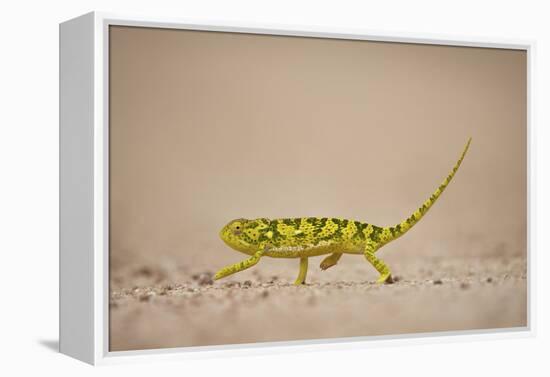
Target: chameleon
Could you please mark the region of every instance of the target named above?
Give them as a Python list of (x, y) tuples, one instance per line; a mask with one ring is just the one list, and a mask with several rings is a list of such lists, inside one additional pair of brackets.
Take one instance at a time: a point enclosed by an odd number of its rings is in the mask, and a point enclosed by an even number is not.
[(377, 282), (391, 284), (394, 280), (387, 264), (375, 255), (380, 248), (404, 235), (421, 220), (447, 187), (457, 172), (470, 146), (472, 138), (469, 138), (460, 157), (450, 173), (428, 199), (406, 219), (394, 226), (384, 227), (349, 219), (321, 217), (308, 217), (269, 219), (265, 218), (250, 219), (239, 218), (231, 221), (222, 228), (219, 234), (224, 243), (233, 249), (248, 255), (247, 259), (220, 269), (214, 276), (214, 281), (255, 266), (262, 257), (299, 259), (299, 273), (294, 283), (296, 285), (305, 284), (308, 267), (308, 257), (327, 255), (320, 264), (322, 271), (335, 266), (343, 254), (363, 255), (379, 274)]

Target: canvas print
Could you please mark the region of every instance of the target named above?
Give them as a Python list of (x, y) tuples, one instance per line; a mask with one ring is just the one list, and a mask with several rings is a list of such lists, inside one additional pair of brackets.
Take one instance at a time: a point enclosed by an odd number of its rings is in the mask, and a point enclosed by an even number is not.
[(525, 328), (527, 322), (527, 56), (524, 50), (468, 47), (121, 26), (109, 26), (109, 350), (116, 351), (337, 339), (364, 339), (369, 336), (415, 334)]

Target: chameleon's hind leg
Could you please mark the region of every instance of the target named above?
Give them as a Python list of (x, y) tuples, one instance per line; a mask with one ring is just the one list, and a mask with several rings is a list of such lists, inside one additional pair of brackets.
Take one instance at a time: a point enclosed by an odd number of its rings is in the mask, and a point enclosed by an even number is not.
[(249, 258), (240, 262), (223, 268), (217, 272), (213, 278), (215, 280), (220, 279), (249, 268), (257, 264), (264, 252), (263, 250), (257, 252)]
[(294, 283), (294, 285), (298, 285), (305, 284), (306, 277), (308, 268), (308, 257), (301, 257), (300, 260), (300, 267), (299, 274), (297, 278)]
[(390, 284), (394, 282), (393, 281), (389, 267), (381, 260), (376, 257), (374, 253), (376, 253), (372, 247), (367, 246), (365, 250), (364, 255), (368, 262), (372, 264), (375, 269), (380, 273), (380, 276), (376, 283), (386, 283)]
[(338, 260), (342, 257), (342, 253), (333, 253), (328, 256), (321, 262), (320, 267), (323, 271), (337, 264)]

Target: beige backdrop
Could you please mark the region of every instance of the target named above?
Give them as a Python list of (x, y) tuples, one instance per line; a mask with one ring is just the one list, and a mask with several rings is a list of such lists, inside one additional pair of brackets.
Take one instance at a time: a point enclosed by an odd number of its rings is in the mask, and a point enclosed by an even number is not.
[[(218, 230), (232, 218), (320, 216), (353, 218), (379, 225), (393, 225), (408, 216), (433, 192), (455, 163), (468, 137), (473, 136), (472, 148), (448, 190), (421, 223), (405, 237), (385, 248), (380, 254), (390, 264), (406, 267), (408, 262), (457, 260), (459, 270), (464, 268), (464, 277), (475, 276), (479, 258), (486, 258), (492, 266), (510, 258), (519, 258), (522, 268), (526, 250), (526, 53), (512, 50), (438, 46), (124, 27), (112, 27), (110, 34), (110, 254), (113, 298), (119, 290), (159, 284), (186, 284), (187, 277), (241, 260), (243, 256), (227, 248), (218, 237)], [(120, 300), (111, 312), (111, 348), (119, 349), (211, 344), (229, 342), (289, 339), (251, 333), (241, 339), (218, 335), (187, 337), (184, 330), (177, 339), (168, 339), (170, 331), (151, 331), (138, 339), (127, 333), (141, 327), (138, 319), (134, 328), (120, 326), (138, 315)], [(351, 279), (345, 268), (361, 269), (358, 281), (375, 279), (374, 271), (361, 257), (343, 256), (341, 265), (321, 274), (313, 261), (309, 281), (317, 283)], [(254, 268), (261, 273), (277, 275), (284, 282), (292, 282), (297, 272), (297, 261), (265, 260)], [(316, 327), (308, 333), (288, 330), (299, 339), (328, 336)], [(232, 277), (232, 281), (260, 281), (252, 270)], [(525, 285), (520, 285), (519, 293), (521, 306), (525, 300)], [(516, 322), (524, 325), (526, 314), (522, 311)], [(355, 329), (348, 335), (370, 335)], [(178, 296), (176, 303), (184, 303), (187, 298)], [(152, 313), (142, 323), (154, 321)], [(150, 311), (157, 304), (146, 301)], [(207, 303), (201, 315), (209, 315)], [(276, 334), (288, 334), (280, 328)]]

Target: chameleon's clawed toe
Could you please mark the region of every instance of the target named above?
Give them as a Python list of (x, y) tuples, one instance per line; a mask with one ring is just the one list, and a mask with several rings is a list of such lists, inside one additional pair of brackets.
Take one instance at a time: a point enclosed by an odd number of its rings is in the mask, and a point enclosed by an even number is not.
[(391, 274), (387, 274), (389, 275), (384, 275), (380, 276), (380, 277), (377, 281), (378, 284), (393, 284), (394, 282), (394, 281)]
[(342, 255), (342, 253), (333, 253), (321, 261), (320, 265), (320, 269), (324, 271), (325, 270), (336, 265), (338, 261)]

